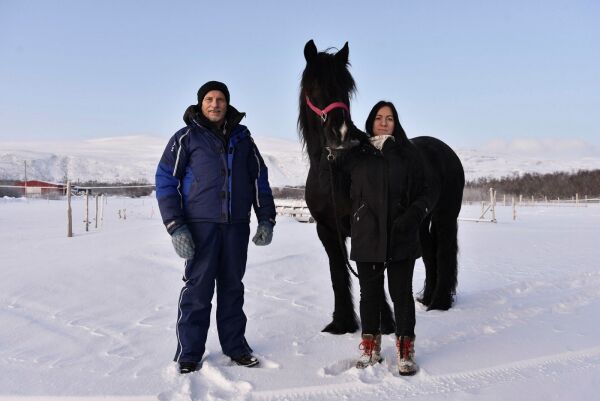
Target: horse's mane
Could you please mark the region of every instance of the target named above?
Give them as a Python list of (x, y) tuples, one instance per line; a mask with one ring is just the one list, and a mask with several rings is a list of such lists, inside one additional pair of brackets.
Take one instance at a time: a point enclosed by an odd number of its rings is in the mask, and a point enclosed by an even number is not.
[(300, 86), (298, 128), (300, 139), (305, 150), (310, 155), (319, 154), (321, 141), (319, 130), (320, 120), (306, 105), (306, 95), (309, 94), (313, 103), (321, 108), (335, 101), (340, 101), (350, 105), (350, 99), (356, 91), (355, 81), (349, 71), (350, 63), (346, 60), (341, 60), (334, 54), (330, 53), (328, 48), (325, 52), (319, 52), (313, 59), (308, 62), (302, 76)]

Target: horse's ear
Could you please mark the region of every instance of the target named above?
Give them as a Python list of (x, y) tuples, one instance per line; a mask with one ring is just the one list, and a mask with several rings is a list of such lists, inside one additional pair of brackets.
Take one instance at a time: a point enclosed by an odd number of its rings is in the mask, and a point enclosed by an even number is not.
[(341, 50), (337, 52), (335, 56), (337, 60), (341, 62), (345, 65), (348, 64), (349, 54), (349, 48), (348, 43), (347, 41)]
[(304, 50), (304, 55), (307, 62), (311, 61), (313, 59), (317, 56), (317, 49), (315, 44), (313, 40), (312, 39), (306, 43)]

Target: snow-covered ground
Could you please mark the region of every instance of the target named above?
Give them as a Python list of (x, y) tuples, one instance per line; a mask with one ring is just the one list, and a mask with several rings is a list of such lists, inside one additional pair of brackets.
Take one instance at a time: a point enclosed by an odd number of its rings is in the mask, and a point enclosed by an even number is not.
[[(121, 137), (64, 141), (27, 141), (0, 142), (0, 179), (22, 179), (24, 175), (24, 162), (28, 167), (28, 178), (37, 180), (63, 182), (67, 176), (74, 181), (123, 182), (142, 181), (153, 183), (156, 166), (169, 139), (147, 136)], [(502, 145), (490, 146), (484, 149), (455, 149), (464, 166), (467, 181), (482, 177), (499, 177), (525, 173), (540, 173), (600, 169), (600, 155), (591, 147), (580, 146), (574, 149), (564, 144), (565, 152), (557, 151), (557, 143), (551, 146), (534, 140), (530, 147)], [(304, 185), (308, 169), (307, 159), (303, 153), (299, 141), (256, 136), (255, 140), (268, 167), (271, 185), (276, 187)]]
[[(337, 336), (319, 332), (330, 319), (333, 301), (326, 256), (317, 239), (314, 224), (304, 224), (280, 216), (272, 245), (265, 247), (250, 246), (246, 278), (247, 338), (263, 364), (255, 370), (233, 366), (220, 352), (214, 321), (210, 331), (203, 370), (187, 376), (178, 375), (172, 359), (176, 347), (175, 322), (183, 265), (173, 251), (153, 198), (108, 198), (101, 228), (83, 231), (83, 202), (78, 198), (74, 204), (75, 237), (66, 238), (66, 206), (64, 201), (9, 199), (0, 199), (0, 400), (174, 401), (183, 400), (544, 400), (598, 400), (597, 379), (600, 375), (600, 278), (598, 242), (600, 235), (600, 206), (519, 208), (517, 221), (512, 221), (510, 207), (498, 207), (498, 224), (460, 222), (460, 275), (456, 306), (448, 312), (427, 312), (418, 305), (416, 355), (422, 370), (412, 378), (399, 377), (395, 370), (394, 345), (391, 335), (383, 340), (383, 363), (360, 372), (351, 366), (358, 353), (359, 333)], [(415, 271), (414, 288), (419, 290), (425, 274), (420, 260)], [(478, 217), (479, 206), (465, 206), (462, 217)], [(118, 219), (117, 209), (127, 209), (127, 220)]]

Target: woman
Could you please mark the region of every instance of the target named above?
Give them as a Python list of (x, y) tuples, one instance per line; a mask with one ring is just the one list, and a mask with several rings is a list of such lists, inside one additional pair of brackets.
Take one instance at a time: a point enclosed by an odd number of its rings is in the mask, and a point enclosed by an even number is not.
[(414, 359), (415, 321), (415, 308), (412, 290), (412, 282), (415, 259), (420, 257), (419, 230), (420, 223), (428, 212), (424, 168), (418, 151), (408, 139), (399, 122), (397, 111), (391, 102), (380, 101), (373, 107), (366, 122), (366, 130), (370, 137), (369, 141), (355, 148), (349, 155), (342, 167), (351, 175), (352, 222), (351, 235), (351, 259), (357, 262), (360, 287), (360, 311), (362, 326), (361, 354), (356, 364), (356, 368), (365, 368), (381, 361), (380, 304), (384, 298), (384, 272), (387, 268), (389, 291), (394, 307), (396, 343), (399, 375), (414, 375), (419, 368)]

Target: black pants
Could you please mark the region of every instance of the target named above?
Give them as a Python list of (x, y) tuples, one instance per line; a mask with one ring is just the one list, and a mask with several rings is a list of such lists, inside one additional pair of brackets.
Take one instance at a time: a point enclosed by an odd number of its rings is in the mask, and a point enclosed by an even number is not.
[[(414, 336), (415, 320), (415, 307), (412, 289), (412, 282), (415, 259), (394, 262), (390, 262), (386, 270), (388, 278), (388, 286), (391, 299), (393, 303), (396, 326), (396, 336)], [(383, 263), (371, 263), (357, 262), (360, 287), (360, 314), (362, 325), (362, 332), (368, 334), (380, 334), (381, 312), (381, 304), (384, 300), (384, 277), (382, 273)]]

